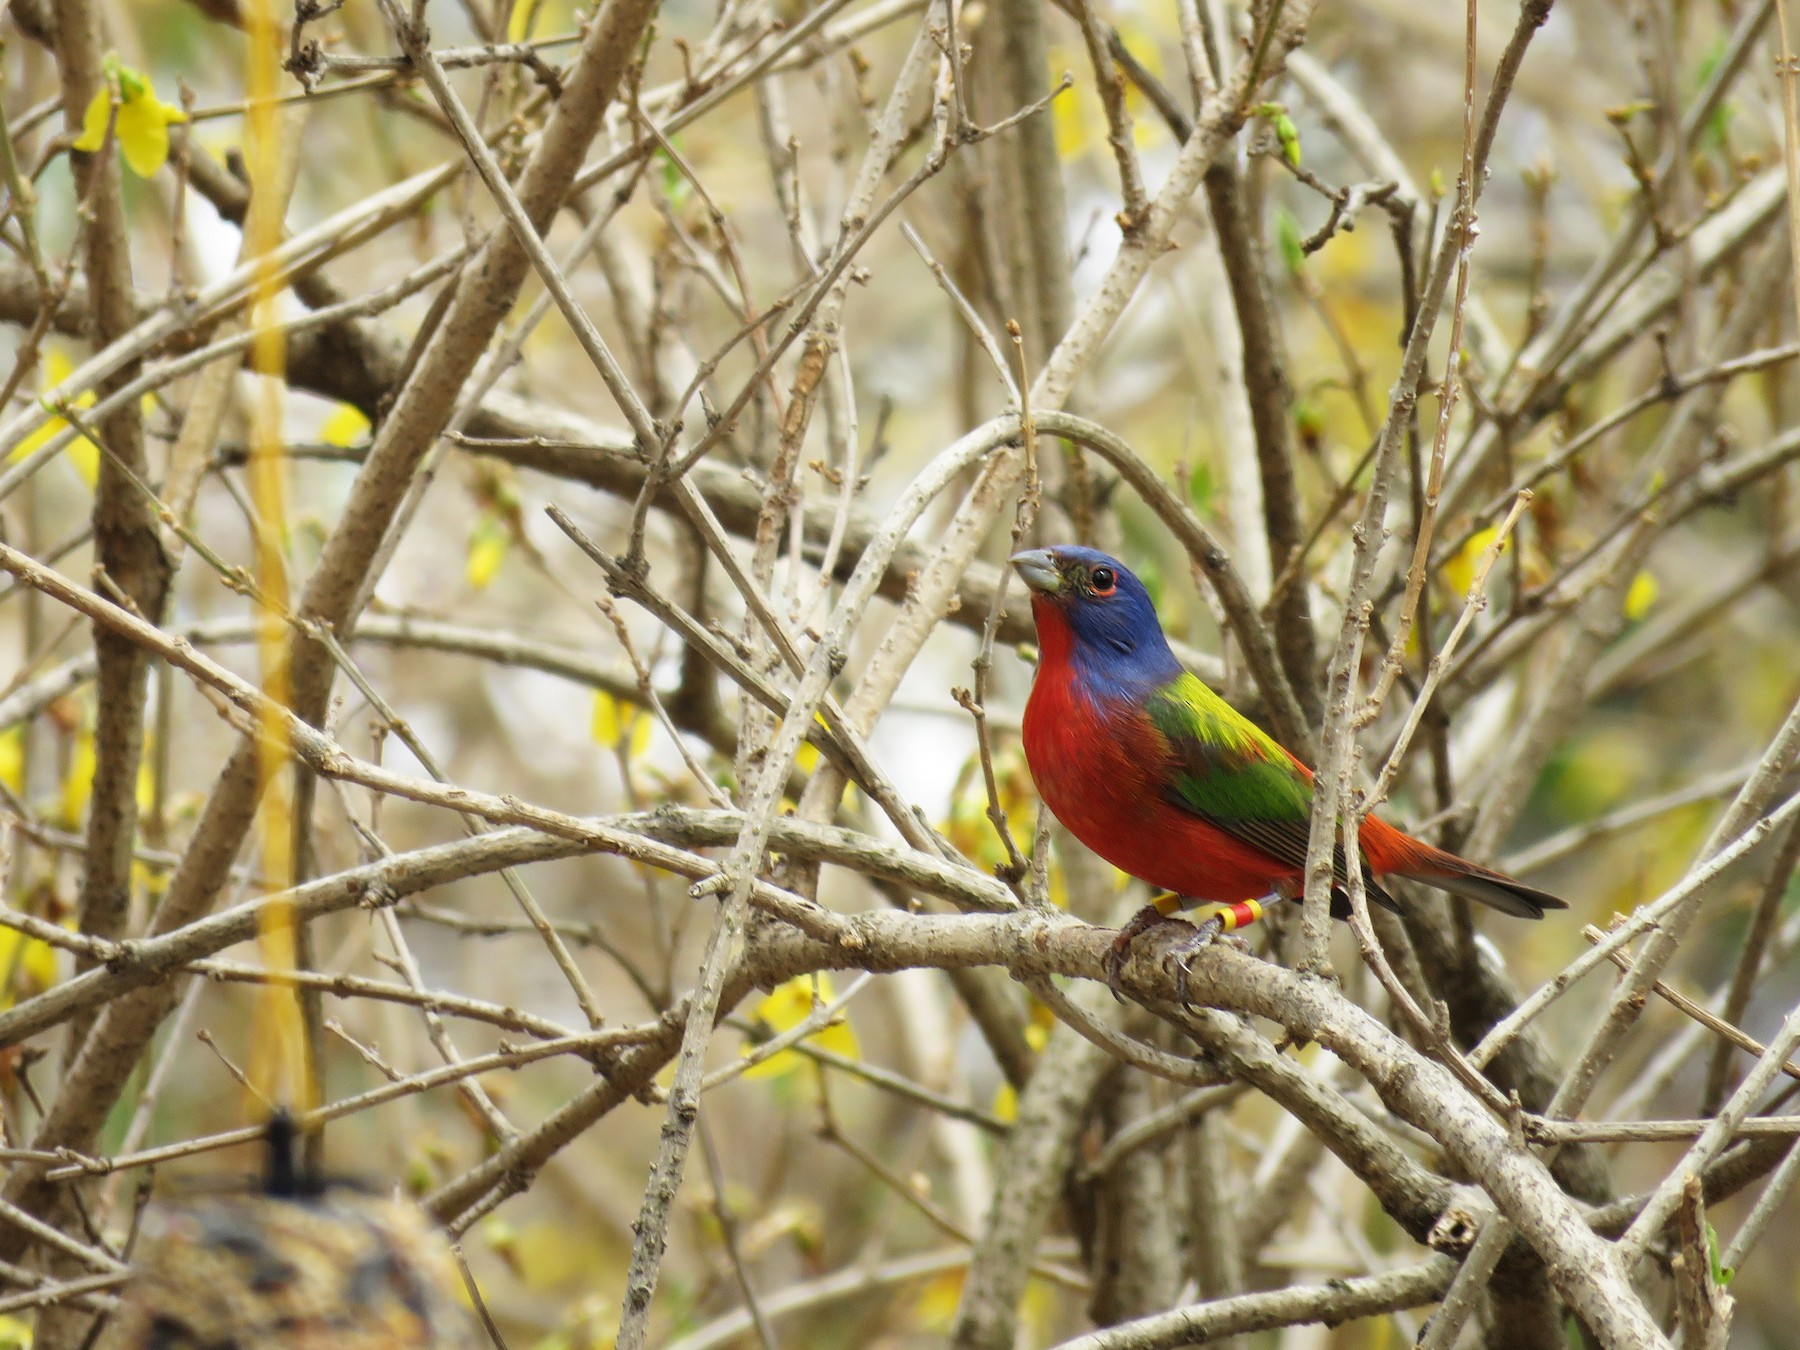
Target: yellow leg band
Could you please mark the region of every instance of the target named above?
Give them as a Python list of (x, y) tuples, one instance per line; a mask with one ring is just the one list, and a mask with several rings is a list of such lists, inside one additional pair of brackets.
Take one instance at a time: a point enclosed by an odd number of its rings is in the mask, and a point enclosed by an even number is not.
[(1172, 892), (1164, 892), (1150, 900), (1150, 905), (1166, 918), (1174, 915), (1183, 908), (1182, 897)]

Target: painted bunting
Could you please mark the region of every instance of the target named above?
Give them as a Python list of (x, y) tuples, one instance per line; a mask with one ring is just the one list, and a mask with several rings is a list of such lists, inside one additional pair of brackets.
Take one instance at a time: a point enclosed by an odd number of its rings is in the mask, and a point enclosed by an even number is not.
[[(1030, 589), (1041, 655), (1023, 722), (1024, 752), (1043, 801), (1077, 839), (1114, 866), (1168, 893), (1121, 929), (1107, 967), (1116, 996), (1119, 972), (1132, 940), (1179, 909), (1207, 901), (1224, 905), (1184, 946), (1184, 951), (1261, 918), (1263, 897), (1301, 898), (1314, 777), (1308, 768), (1181, 665), (1170, 649), (1144, 584), (1117, 560), (1089, 547), (1062, 546), (1020, 552), (1010, 562)], [(1526, 919), (1567, 906), (1558, 898), (1418, 840), (1371, 814), (1360, 824), (1359, 841), (1367, 897), (1372, 903), (1397, 908), (1375, 878), (1395, 874)], [(1332, 902), (1334, 915), (1348, 915), (1345, 862), (1340, 844)]]

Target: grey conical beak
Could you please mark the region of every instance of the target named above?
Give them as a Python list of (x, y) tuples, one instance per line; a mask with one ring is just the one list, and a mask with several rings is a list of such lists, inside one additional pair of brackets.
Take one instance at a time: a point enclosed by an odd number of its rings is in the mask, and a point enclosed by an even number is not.
[(1011, 557), (1010, 563), (1029, 589), (1043, 594), (1052, 595), (1061, 591), (1065, 584), (1051, 551), (1046, 548), (1019, 552)]

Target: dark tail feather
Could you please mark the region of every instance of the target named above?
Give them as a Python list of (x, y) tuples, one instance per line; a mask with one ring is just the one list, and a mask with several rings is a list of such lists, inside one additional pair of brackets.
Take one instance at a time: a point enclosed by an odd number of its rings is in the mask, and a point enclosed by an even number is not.
[(1541, 919), (1547, 910), (1567, 909), (1566, 902), (1551, 894), (1528, 886), (1504, 874), (1472, 863), (1448, 853), (1434, 850), (1434, 856), (1420, 869), (1397, 874), (1468, 900), (1480, 903), (1520, 918)]
[[(1401, 908), (1365, 867), (1363, 876), (1365, 897), (1370, 906), (1382, 908), (1395, 913), (1402, 913)], [(1341, 883), (1332, 889), (1330, 913), (1334, 919), (1345, 920), (1350, 919), (1352, 908), (1348, 893)]]

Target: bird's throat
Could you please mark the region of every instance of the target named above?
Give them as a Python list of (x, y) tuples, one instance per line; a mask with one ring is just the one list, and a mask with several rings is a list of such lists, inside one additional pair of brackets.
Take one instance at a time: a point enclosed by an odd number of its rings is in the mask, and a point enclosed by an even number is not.
[(1060, 669), (1067, 666), (1073, 656), (1075, 644), (1075, 634), (1066, 614), (1054, 599), (1035, 592), (1032, 596), (1032, 605), (1039, 646), (1039, 671), (1049, 668)]

